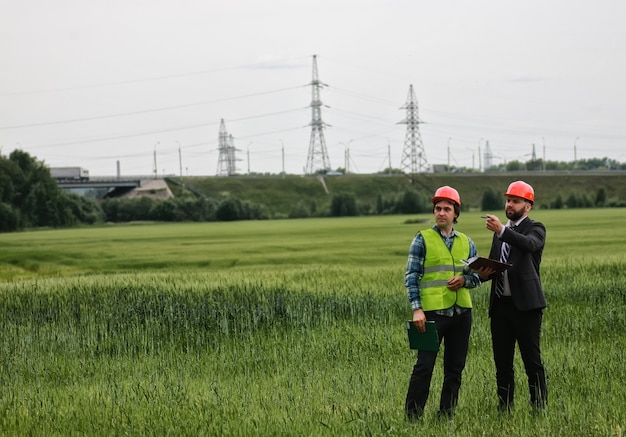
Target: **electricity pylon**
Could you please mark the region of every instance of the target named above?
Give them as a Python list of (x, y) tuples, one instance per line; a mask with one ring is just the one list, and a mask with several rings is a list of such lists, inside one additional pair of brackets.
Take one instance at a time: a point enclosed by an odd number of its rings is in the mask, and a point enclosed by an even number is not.
[(410, 85), (406, 104), (399, 109), (406, 109), (406, 118), (397, 124), (407, 124), (401, 166), (402, 171), (406, 174), (410, 174), (412, 179), (415, 174), (424, 172), (428, 170), (428, 165), (419, 129), (419, 124), (423, 123), (419, 120), (418, 113), (418, 106), (416, 97), (412, 85)]
[(310, 84), (312, 88), (312, 99), (310, 106), (312, 109), (312, 119), (310, 125), (312, 128), (306, 166), (305, 170), (305, 174), (313, 174), (318, 170), (330, 170), (330, 164), (324, 137), (323, 128), (327, 125), (322, 121), (321, 112), (322, 103), (320, 99), (320, 89), (324, 86), (328, 86), (319, 80), (317, 66), (316, 55), (313, 55), (313, 78)]
[(217, 171), (217, 176), (232, 176), (237, 173), (236, 164), (237, 159), (236, 156), (236, 151), (240, 151), (234, 147), (234, 141), (232, 135), (229, 135), (225, 127), (224, 119), (221, 119), (219, 135), (219, 153)]

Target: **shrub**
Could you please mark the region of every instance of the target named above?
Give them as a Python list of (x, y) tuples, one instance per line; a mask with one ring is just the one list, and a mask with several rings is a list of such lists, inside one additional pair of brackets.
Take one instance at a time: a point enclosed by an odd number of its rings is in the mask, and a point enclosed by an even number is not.
[(300, 201), (295, 205), (294, 206), (289, 213), (288, 217), (291, 218), (305, 218), (309, 217), (310, 213), (308, 208), (304, 202)]
[(481, 204), (481, 209), (485, 211), (498, 210), (502, 208), (502, 196), (492, 188), (488, 188), (490, 189), (485, 190), (482, 197)]
[(331, 202), (330, 215), (335, 217), (348, 216), (357, 216), (358, 214), (357, 204), (355, 195), (352, 193), (339, 193), (332, 196)]

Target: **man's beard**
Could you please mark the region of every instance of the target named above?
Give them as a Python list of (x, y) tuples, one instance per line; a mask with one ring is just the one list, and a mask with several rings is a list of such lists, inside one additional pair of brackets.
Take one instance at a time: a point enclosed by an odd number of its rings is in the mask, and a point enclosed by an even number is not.
[(508, 219), (512, 222), (517, 222), (523, 216), (523, 212), (519, 212), (514, 210), (508, 210), (510, 211), (506, 211), (505, 213)]

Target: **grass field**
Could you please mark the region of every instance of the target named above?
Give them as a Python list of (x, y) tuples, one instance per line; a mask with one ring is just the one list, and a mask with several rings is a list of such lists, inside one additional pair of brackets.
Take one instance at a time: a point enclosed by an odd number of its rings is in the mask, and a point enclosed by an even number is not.
[[(548, 232), (541, 274), (548, 301), (542, 340), (550, 394), (549, 408), (539, 416), (531, 413), (522, 362), (516, 355), (517, 403), (511, 416), (496, 415), (495, 382), (487, 315), (487, 284), (474, 291), (474, 322), (457, 415), (452, 422), (438, 420), (435, 415), (442, 378), (441, 365), (437, 367), (424, 420), (416, 426), (403, 420), (404, 395), (415, 356), (408, 348), (402, 321), (411, 316), (402, 281), (409, 244), (415, 232), (430, 225), (430, 215), (193, 224), (146, 224), (0, 234), (0, 365), (0, 435), (411, 435), (500, 436), (573, 435), (622, 436), (626, 427), (626, 365), (626, 302), (624, 209), (587, 210), (533, 211), (532, 217), (545, 222)], [(481, 255), (487, 255), (491, 237), (478, 213), (463, 213), (457, 228), (473, 237)]]

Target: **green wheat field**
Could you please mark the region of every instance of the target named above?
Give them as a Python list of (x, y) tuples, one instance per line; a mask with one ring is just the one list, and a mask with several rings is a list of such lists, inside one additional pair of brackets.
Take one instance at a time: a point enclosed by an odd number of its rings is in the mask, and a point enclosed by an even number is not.
[[(404, 399), (416, 352), (409, 350), (404, 321), (412, 316), (402, 282), (409, 245), (416, 231), (432, 225), (432, 215), (185, 224), (138, 224), (0, 234), (0, 435), (59, 436), (79, 435), (352, 436), (624, 436), (626, 428), (626, 230), (626, 209), (531, 211), (531, 217), (545, 223), (548, 232), (541, 273), (548, 302), (541, 342), (549, 383), (549, 407), (542, 413), (532, 413), (521, 358), (516, 354), (517, 403), (510, 416), (496, 413), (495, 380), (487, 313), (488, 283), (473, 291), (474, 317), (469, 352), (456, 416), (450, 421), (436, 418), (442, 376), (441, 356), (436, 367), (425, 417), (417, 425), (404, 420)], [(477, 212), (463, 212), (456, 228), (474, 239), (480, 255), (487, 256), (491, 238)]]

